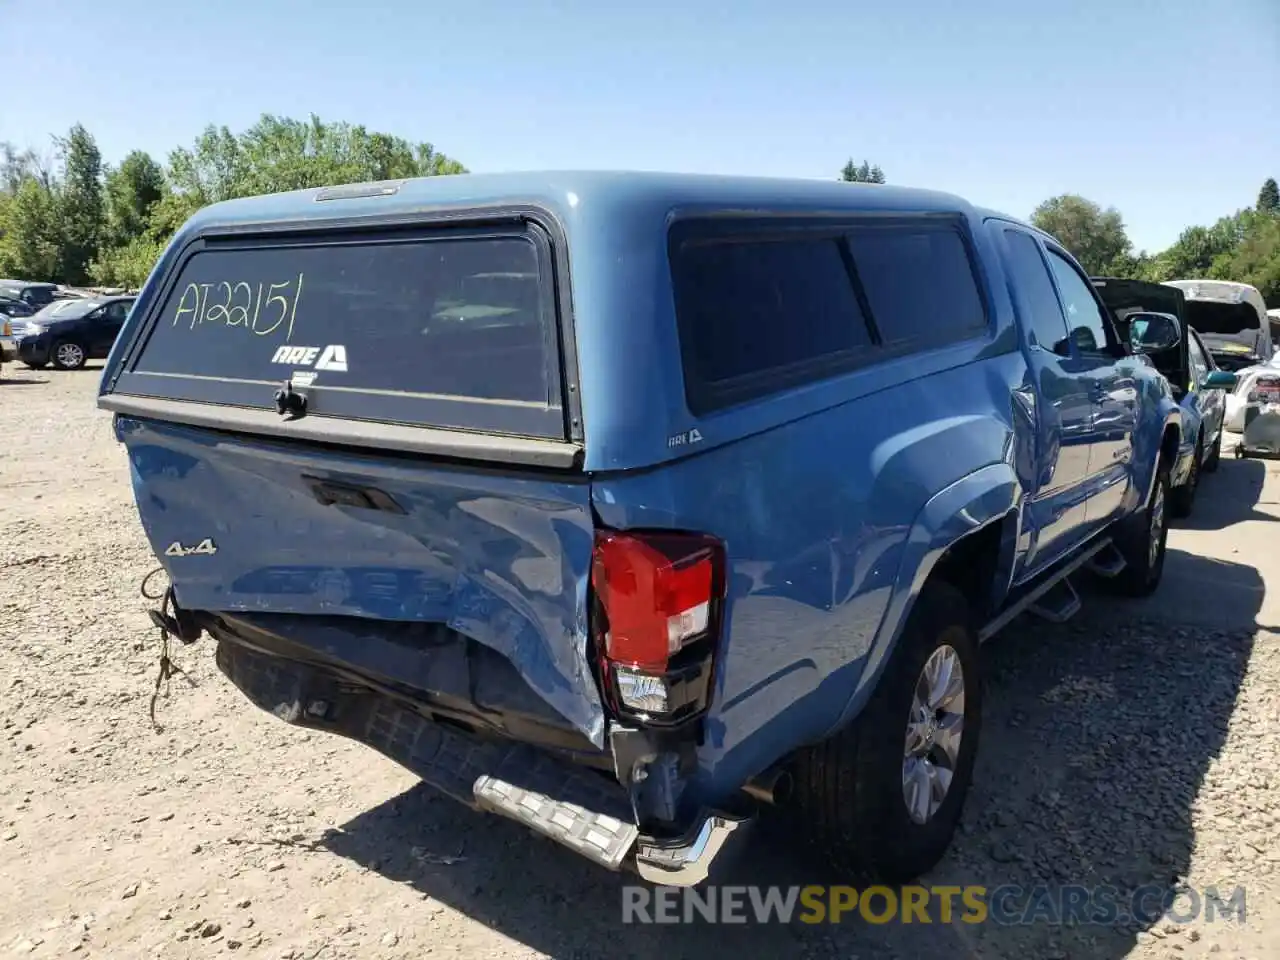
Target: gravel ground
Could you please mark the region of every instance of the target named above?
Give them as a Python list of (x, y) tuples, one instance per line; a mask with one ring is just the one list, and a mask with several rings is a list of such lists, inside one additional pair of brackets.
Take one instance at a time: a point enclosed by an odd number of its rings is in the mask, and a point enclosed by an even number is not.
[[(194, 685), (177, 678), (159, 706), (160, 732), (147, 719), (159, 648), (137, 585), (154, 566), (130, 501), (127, 462), (92, 403), (98, 374), (6, 369), (0, 391), (7, 428), (0, 457), (0, 880), (0, 956), (207, 957), (227, 952), (272, 958), (513, 957), (875, 956), (880, 957), (1280, 957), (1280, 646), (1266, 581), (1280, 573), (1273, 523), (1280, 518), (1280, 465), (1229, 461), (1203, 487), (1196, 517), (1173, 534), (1166, 586), (1152, 602), (1129, 606), (1098, 600), (1063, 628), (1024, 620), (991, 645), (984, 745), (962, 833), (930, 883), (1111, 884), (1124, 890), (1150, 884), (1247, 889), (1248, 922), (1157, 921), (1104, 926), (874, 925), (856, 919), (837, 926), (621, 926), (622, 881), (508, 822), (471, 813), (417, 785), (410, 775), (361, 745), (296, 730), (252, 708), (216, 671), (207, 642), (175, 652)], [(833, 879), (789, 847), (761, 836), (716, 879), (736, 883), (817, 883)]]

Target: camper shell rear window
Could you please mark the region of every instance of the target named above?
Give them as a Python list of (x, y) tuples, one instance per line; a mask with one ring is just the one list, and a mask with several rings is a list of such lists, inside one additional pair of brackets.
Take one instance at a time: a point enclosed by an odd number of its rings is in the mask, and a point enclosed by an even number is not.
[(115, 393), (275, 411), (275, 393), (287, 382), (307, 395), (307, 415), (560, 440), (565, 438), (556, 301), (549, 239), (534, 227), (514, 226), (498, 228), (314, 234), (290, 237), (214, 238), (196, 241), (167, 282)]

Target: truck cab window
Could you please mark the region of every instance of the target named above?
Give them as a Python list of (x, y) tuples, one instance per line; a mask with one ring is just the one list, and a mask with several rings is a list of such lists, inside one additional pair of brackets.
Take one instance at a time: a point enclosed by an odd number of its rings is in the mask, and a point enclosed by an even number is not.
[(1057, 283), (1071, 338), (1080, 354), (1110, 354), (1111, 340), (1108, 335), (1105, 318), (1089, 284), (1069, 262), (1055, 251), (1049, 249), (1049, 261)]
[(1068, 332), (1054, 287), (1034, 237), (1022, 230), (1006, 229), (1005, 235), (1009, 250), (1010, 269), (1028, 301), (1026, 305), (1031, 314), (1025, 320), (1039, 347), (1063, 356), (1069, 353), (1067, 338)]

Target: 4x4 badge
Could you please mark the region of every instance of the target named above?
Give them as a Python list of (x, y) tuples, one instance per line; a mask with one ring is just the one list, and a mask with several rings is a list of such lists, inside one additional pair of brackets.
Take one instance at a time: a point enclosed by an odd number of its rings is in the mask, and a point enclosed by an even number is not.
[(211, 538), (206, 538), (194, 546), (184, 546), (180, 541), (175, 541), (168, 546), (164, 552), (165, 556), (182, 557), (198, 555), (215, 555), (218, 549)]

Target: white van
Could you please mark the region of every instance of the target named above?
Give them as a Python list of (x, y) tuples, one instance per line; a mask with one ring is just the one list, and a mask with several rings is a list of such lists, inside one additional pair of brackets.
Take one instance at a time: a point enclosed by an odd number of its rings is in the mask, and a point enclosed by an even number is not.
[(1257, 289), (1247, 284), (1227, 281), (1194, 279), (1166, 281), (1167, 285), (1181, 288), (1185, 297), (1185, 315), (1188, 326), (1197, 331), (1219, 367), (1232, 371), (1270, 362), (1275, 353), (1265, 302)]

